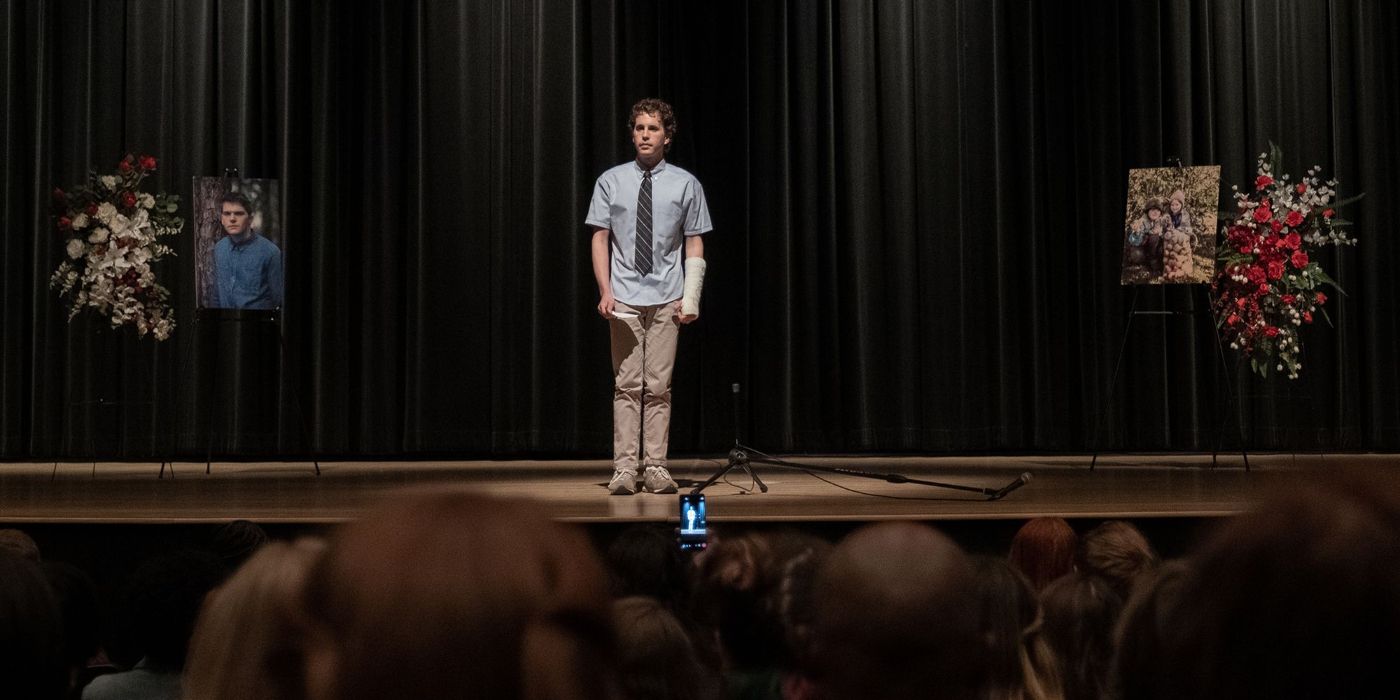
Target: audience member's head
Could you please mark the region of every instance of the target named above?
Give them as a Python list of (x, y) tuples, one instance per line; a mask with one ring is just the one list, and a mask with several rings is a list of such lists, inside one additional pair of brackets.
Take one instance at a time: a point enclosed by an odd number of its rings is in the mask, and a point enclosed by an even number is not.
[(792, 530), (756, 531), (718, 538), (696, 561), (693, 596), (694, 617), (697, 623), (714, 634), (722, 649), (726, 670), (773, 670), (794, 668), (797, 649), (802, 646), (810, 625), (810, 596), (812, 575), (831, 548), (830, 543), (817, 537)]
[(1167, 561), (1152, 575), (1140, 582), (1130, 600), (1126, 603), (1116, 630), (1116, 651), (1113, 676), (1118, 697), (1153, 697), (1163, 688), (1173, 687), (1176, 680), (1165, 676), (1162, 665), (1163, 644), (1183, 622), (1178, 606), (1182, 603), (1181, 593), (1192, 572), (1191, 565), (1185, 560)]
[(1268, 698), (1373, 697), (1393, 684), (1393, 662), (1400, 657), (1400, 478), (1379, 466), (1372, 472), (1320, 471), (1308, 485), (1267, 498), (1255, 511), (1229, 522), (1192, 557), (1193, 572), (1183, 582), (1159, 659), (1162, 675), (1175, 681), (1157, 688), (1135, 689), (1133, 697)]
[(615, 661), (604, 570), (586, 538), (574, 528), (551, 521), (536, 505), (455, 492), (414, 496), (389, 502), (338, 531), (325, 555), (312, 570), (303, 597), (309, 630), (306, 667), (308, 695), (314, 700), (399, 697), (584, 698), (608, 697), (614, 690)]
[(685, 592), (686, 563), (678, 548), (673, 527), (655, 524), (640, 524), (626, 528), (610, 543), (605, 553), (612, 583), (612, 595), (617, 598), (632, 596), (648, 596), (667, 604), (674, 609), (679, 602), (676, 597)]
[(52, 590), (59, 609), (62, 622), (62, 657), (74, 683), (82, 676), (89, 661), (101, 651), (101, 631), (103, 622), (95, 585), (86, 572), (68, 563), (49, 561), (42, 565), (43, 572)]
[(1060, 687), (1057, 668), (1044, 640), (1039, 602), (1027, 579), (1005, 560), (997, 557), (980, 556), (974, 558), (975, 582), (974, 588), (982, 643), (979, 650), (986, 657), (987, 675), (984, 697), (993, 700), (1020, 698), (1035, 700), (1059, 697)]
[(1039, 517), (1030, 520), (1019, 529), (1012, 541), (1009, 554), (1009, 562), (1027, 577), (1033, 589), (1038, 593), (1042, 591), (1053, 581), (1073, 571), (1078, 544), (1078, 536), (1065, 519), (1056, 517)]
[(221, 581), (224, 570), (217, 558), (206, 552), (189, 548), (156, 555), (142, 562), (135, 570), (125, 584), (122, 628), (136, 655), (144, 659), (147, 666), (158, 672), (177, 672), (183, 668), (191, 634), (205, 596)]
[(1137, 528), (1127, 521), (1114, 520), (1105, 522), (1084, 535), (1080, 542), (1079, 565), (1082, 570), (1102, 577), (1112, 585), (1120, 598), (1125, 600), (1131, 595), (1134, 584), (1141, 577), (1150, 574), (1158, 564), (1158, 556), (1147, 540)]
[(844, 539), (828, 556), (817, 577), (813, 594), (814, 613), (811, 647), (804, 669), (814, 695), (821, 698), (925, 698), (934, 693), (943, 698), (975, 698), (985, 674), (985, 656), (967, 652), (981, 646), (973, 587), (974, 575), (967, 557), (951, 539), (932, 529), (915, 523), (882, 523), (861, 528)]
[(703, 666), (689, 632), (667, 607), (655, 599), (643, 596), (631, 596), (614, 601), (612, 608), (612, 616), (618, 643), (617, 668), (624, 697), (630, 700), (699, 700), (716, 697), (718, 692), (716, 680)]
[(31, 560), (0, 552), (0, 686), (5, 697), (45, 700), (62, 698), (67, 691), (68, 674), (62, 658), (62, 622), (60, 609), (39, 565)]
[(228, 570), (232, 571), (240, 567), (261, 547), (269, 541), (269, 537), (261, 526), (248, 520), (235, 520), (222, 525), (214, 534), (211, 545), (212, 551), (221, 558)]
[(35, 541), (26, 533), (20, 530), (11, 528), (0, 529), (0, 555), (7, 554), (37, 562), (41, 560), (40, 551)]
[(206, 598), (191, 641), (184, 682), (185, 696), (202, 700), (253, 698), (268, 700), (295, 700), (304, 696), (303, 663), (298, 615), (301, 591), (308, 571), (324, 549), (324, 542), (305, 538), (293, 544), (279, 542), (263, 545), (235, 574)]
[(1042, 594), (1045, 638), (1060, 666), (1060, 675), (1066, 700), (1095, 700), (1108, 696), (1114, 651), (1114, 629), (1123, 606), (1122, 600), (1110, 583), (1097, 575), (1083, 572), (1075, 572), (1055, 581)]

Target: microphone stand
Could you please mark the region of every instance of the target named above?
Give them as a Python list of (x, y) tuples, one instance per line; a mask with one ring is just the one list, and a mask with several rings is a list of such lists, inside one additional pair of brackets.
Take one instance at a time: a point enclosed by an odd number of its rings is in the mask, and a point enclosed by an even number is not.
[(896, 473), (878, 473), (846, 468), (793, 463), (777, 459), (741, 443), (739, 422), (739, 400), (740, 384), (733, 383), (731, 389), (734, 435), (734, 446), (729, 450), (727, 463), (712, 475), (691, 490), (691, 495), (697, 495), (733, 470), (740, 469), (748, 474), (763, 493), (767, 493), (768, 487), (751, 467), (757, 464), (815, 472), (819, 472), (875, 479), (898, 484), (914, 484), (977, 493), (992, 501), (998, 500), (1029, 482), (1033, 476), (1028, 472), (1024, 472), (1016, 479), (1001, 488), (977, 487), (912, 478)]

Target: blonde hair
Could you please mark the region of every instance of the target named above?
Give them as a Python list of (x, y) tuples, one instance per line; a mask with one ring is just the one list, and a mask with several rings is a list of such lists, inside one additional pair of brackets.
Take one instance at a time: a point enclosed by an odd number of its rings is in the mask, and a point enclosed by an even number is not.
[(263, 546), (229, 580), (209, 594), (199, 616), (191, 642), (184, 680), (184, 696), (191, 700), (214, 700), (254, 697), (269, 700), (292, 700), (303, 696), (301, 649), (299, 643), (298, 603), (306, 575), (325, 549), (325, 542), (314, 538), (301, 538), (294, 543), (276, 542)]

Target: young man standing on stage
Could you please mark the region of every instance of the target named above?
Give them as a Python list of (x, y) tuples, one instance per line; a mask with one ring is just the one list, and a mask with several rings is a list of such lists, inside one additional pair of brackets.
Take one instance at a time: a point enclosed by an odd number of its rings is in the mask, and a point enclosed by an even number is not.
[(680, 326), (697, 320), (705, 266), (702, 234), (713, 230), (701, 184), (692, 174), (666, 162), (664, 156), (678, 129), (671, 106), (657, 99), (643, 99), (632, 108), (628, 123), (636, 160), (609, 169), (598, 178), (585, 224), (592, 228), (591, 259), (600, 297), (596, 311), (609, 322), (613, 373), (614, 473), (608, 488), (613, 495), (630, 495), (636, 493), (638, 472), (642, 471), (643, 489), (653, 493), (674, 493), (678, 489), (666, 466), (671, 406), (671, 380)]

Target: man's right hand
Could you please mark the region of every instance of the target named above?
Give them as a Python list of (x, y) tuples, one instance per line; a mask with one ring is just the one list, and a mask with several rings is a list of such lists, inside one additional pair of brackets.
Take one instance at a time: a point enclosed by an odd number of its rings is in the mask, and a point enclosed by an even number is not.
[(606, 293), (601, 297), (597, 307), (599, 314), (605, 318), (612, 318), (616, 303), (612, 293)]

